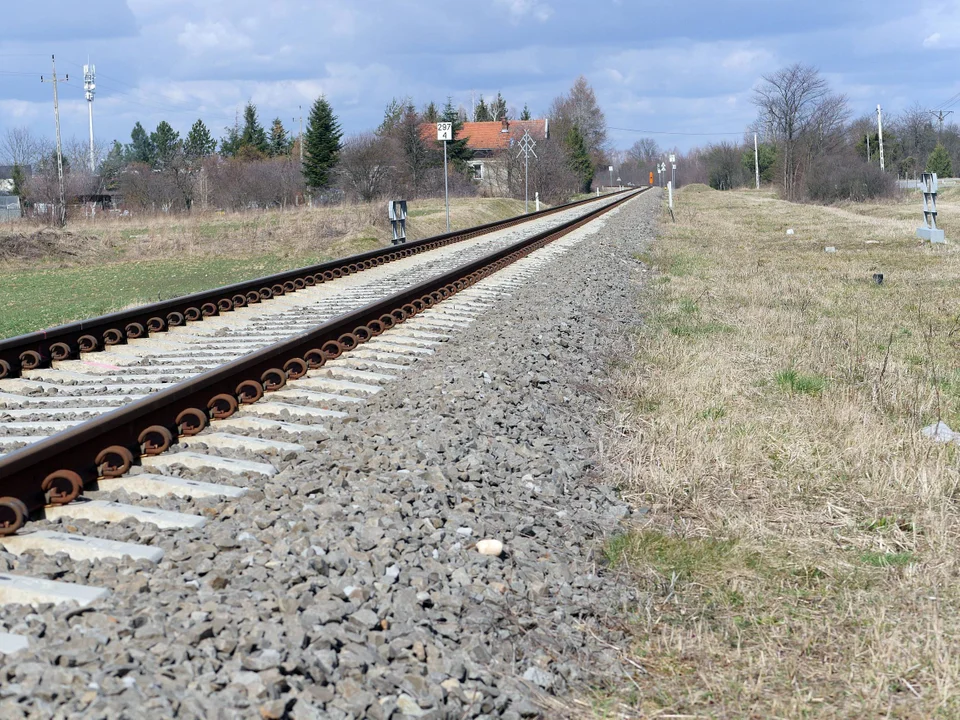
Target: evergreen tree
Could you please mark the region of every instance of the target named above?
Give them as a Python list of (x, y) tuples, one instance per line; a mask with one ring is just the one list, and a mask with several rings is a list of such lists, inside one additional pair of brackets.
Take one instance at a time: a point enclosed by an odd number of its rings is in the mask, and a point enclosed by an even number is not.
[(577, 125), (573, 125), (568, 132), (565, 139), (565, 143), (567, 147), (568, 165), (579, 181), (579, 188), (581, 192), (590, 192), (594, 171), (594, 167), (582, 133)]
[(343, 133), (328, 101), (322, 95), (315, 102), (311, 109), (306, 130), (304, 134), (304, 154), (303, 173), (308, 187), (314, 190), (322, 189), (328, 186), (331, 180), (333, 170), (339, 159), (339, 153), (342, 147), (341, 140)]
[(520, 117), (520, 120), (525, 121), (531, 120), (531, 114), (528, 105), (525, 103), (523, 110)]
[(25, 174), (22, 167), (18, 163), (14, 163), (11, 172), (11, 177), (13, 186), (11, 191), (13, 195), (21, 196), (23, 193), (25, 178)]
[(410, 103), (410, 99), (400, 100), (394, 97), (385, 109), (383, 119), (375, 134), (382, 136), (390, 132), (400, 124), (404, 115), (406, 106)]
[(938, 143), (928, 158), (926, 166), (926, 172), (931, 173), (936, 173), (939, 178), (945, 178), (952, 177), (952, 164), (950, 156), (947, 150), (942, 144)]
[(242, 144), (241, 139), (241, 132), (239, 123), (239, 119), (237, 116), (233, 126), (229, 126), (225, 128), (226, 134), (220, 141), (220, 154), (225, 157), (236, 157), (240, 150)]
[(135, 125), (131, 133), (131, 143), (125, 148), (125, 155), (128, 162), (144, 163), (152, 166), (156, 155), (156, 151), (150, 137), (139, 121)]
[(269, 152), (270, 156), (275, 157), (288, 155), (290, 152), (292, 141), (284, 127), (280, 118), (275, 118), (271, 127), (269, 142)]
[(466, 138), (457, 139), (463, 127), (463, 122), (457, 109), (452, 106), (452, 98), (448, 97), (441, 120), (452, 124), (452, 134), (453, 140), (447, 143), (447, 157), (457, 170), (465, 171), (467, 162), (473, 158), (473, 152), (468, 146), (468, 142)]
[(252, 102), (248, 102), (244, 110), (244, 123), (240, 138), (241, 145), (249, 149), (256, 150), (259, 154), (267, 155), (270, 149), (266, 132), (258, 119), (256, 107)]
[(476, 122), (488, 122), (493, 120), (490, 110), (484, 100), (482, 94), (479, 97), (479, 101), (475, 107), (473, 120)]
[(118, 179), (126, 164), (125, 154), (124, 149), (120, 142), (115, 140), (109, 152), (101, 164), (99, 172), (104, 187), (109, 190), (115, 190)]
[(424, 109), (422, 115), (424, 122), (434, 124), (440, 121), (440, 114), (435, 103), (431, 102)]
[(743, 152), (741, 158), (741, 164), (744, 170), (752, 177), (755, 173), (757, 165), (759, 165), (760, 177), (762, 182), (772, 182), (774, 179), (774, 167), (777, 157), (777, 150), (775, 145), (767, 144), (758, 144), (756, 156), (753, 149), (751, 148)]
[(508, 117), (508, 112), (506, 102), (499, 91), (496, 100), (490, 104), (490, 110), (491, 120), (498, 121), (502, 120)]
[(154, 149), (154, 168), (163, 169), (169, 166), (179, 152), (181, 145), (179, 133), (172, 128), (166, 121), (161, 121), (158, 125), (156, 131), (150, 134), (150, 141)]
[(201, 119), (198, 119), (192, 126), (186, 138), (184, 146), (184, 150), (186, 157), (192, 161), (198, 161), (215, 153), (217, 144), (211, 133)]

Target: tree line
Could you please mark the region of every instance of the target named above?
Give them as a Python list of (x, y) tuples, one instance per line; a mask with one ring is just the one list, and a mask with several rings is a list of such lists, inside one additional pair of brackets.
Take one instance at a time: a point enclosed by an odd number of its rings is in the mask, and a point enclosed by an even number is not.
[[(119, 194), (128, 208), (169, 212), (189, 211), (198, 203), (204, 207), (235, 209), (291, 205), (310, 197), (321, 197), (332, 187), (342, 147), (343, 132), (329, 102), (322, 95), (312, 104), (303, 138), (294, 138), (277, 117), (267, 131), (260, 122), (256, 106), (248, 101), (242, 114), (218, 142), (201, 118), (196, 121), (184, 138), (164, 119), (150, 132), (137, 121), (126, 144), (116, 141), (103, 153), (94, 172), (89, 166), (89, 148), (69, 140), (62, 153), (67, 200)], [(53, 206), (59, 202), (59, 184), (55, 149), (42, 140), (34, 140), (26, 129), (18, 128), (8, 131), (0, 149), (12, 160), (15, 191), (27, 205)]]
[[(757, 165), (762, 183), (775, 185), (784, 198), (796, 201), (832, 202), (839, 200), (860, 200), (891, 195), (896, 189), (895, 179), (915, 178), (922, 172), (935, 172), (941, 177), (950, 177), (960, 161), (960, 126), (951, 122), (940, 127), (934, 114), (919, 104), (883, 118), (884, 170), (880, 169), (880, 134), (875, 113), (854, 118), (847, 96), (833, 91), (828, 82), (816, 68), (799, 63), (763, 75), (752, 96), (758, 115), (741, 140), (712, 143), (680, 154), (678, 174), (684, 183), (702, 182), (716, 189), (729, 189), (754, 185)], [(658, 148), (656, 153), (637, 153), (650, 165), (663, 158)], [(656, 148), (656, 142), (645, 138), (633, 147)], [(756, 154), (754, 148), (754, 132), (759, 139)]]
[[(96, 148), (97, 161), (95, 173), (89, 168), (89, 147), (81, 141), (67, 140), (63, 155), (67, 200), (117, 194), (131, 211), (188, 212), (196, 208), (241, 209), (257, 207), (284, 207), (309, 200), (324, 201), (346, 197), (366, 201), (390, 197), (416, 198), (443, 194), (443, 147), (422, 128), (439, 121), (452, 122), (455, 137), (447, 146), (451, 192), (458, 196), (486, 192), (523, 198), (523, 163), (512, 146), (483, 161), (496, 163), (501, 170), (481, 188), (473, 176), (474, 155), (462, 130), (466, 121), (487, 122), (533, 118), (528, 104), (517, 114), (500, 92), (489, 103), (482, 95), (469, 111), (449, 98), (444, 104), (429, 102), (418, 109), (411, 97), (391, 100), (378, 127), (346, 138), (329, 102), (322, 96), (313, 104), (302, 139), (287, 129), (279, 117), (264, 126), (254, 102), (249, 102), (218, 138), (201, 118), (183, 136), (165, 119), (151, 130), (136, 121), (126, 144), (115, 140), (108, 148)], [(549, 106), (550, 139), (537, 138), (536, 156), (529, 163), (530, 191), (548, 202), (559, 202), (578, 192), (589, 192), (596, 170), (610, 159), (604, 115), (589, 84), (583, 76)], [(14, 164), (15, 190), (27, 205), (55, 206), (59, 197), (55, 151), (49, 142), (35, 139), (25, 128), (13, 128), (0, 141), (0, 151)]]

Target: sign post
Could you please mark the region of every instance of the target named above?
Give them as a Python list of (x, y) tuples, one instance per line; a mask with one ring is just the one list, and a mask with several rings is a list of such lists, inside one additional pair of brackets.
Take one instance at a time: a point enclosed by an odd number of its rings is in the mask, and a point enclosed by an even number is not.
[(671, 175), (671, 181), (673, 186), (676, 185), (675, 181), (676, 159), (676, 155), (671, 153), (669, 156), (669, 160), (671, 164), (672, 168)]
[(437, 140), (443, 142), (444, 152), (444, 170), (445, 192), (446, 220), (446, 228), (449, 233), (450, 229), (450, 213), (447, 160), (447, 143), (453, 138), (453, 126), (452, 122), (437, 122)]
[[(536, 159), (537, 156), (533, 149), (536, 143), (529, 134), (526, 129), (519, 143), (521, 149), (517, 156), (523, 155), (525, 160), (525, 213), (529, 213), (529, 199), (528, 168), (529, 156), (532, 154)], [(539, 211), (539, 200), (536, 207)]]
[(613, 169), (614, 169), (612, 165), (611, 164), (608, 168), (610, 175), (610, 185), (612, 188), (613, 182)]

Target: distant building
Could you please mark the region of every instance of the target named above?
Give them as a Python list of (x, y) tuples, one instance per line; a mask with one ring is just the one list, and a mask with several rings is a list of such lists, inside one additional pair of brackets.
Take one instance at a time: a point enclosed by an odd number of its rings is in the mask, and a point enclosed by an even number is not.
[[(549, 138), (549, 119), (521, 120), (513, 120), (503, 119), (502, 121), (484, 122), (464, 122), (457, 139), (466, 139), (468, 148), (474, 152), (474, 158), (469, 163), (473, 179), (483, 186), (492, 186), (501, 174), (500, 157), (503, 151), (514, 148), (526, 130), (535, 141), (539, 142)], [(421, 136), (426, 141), (436, 141), (436, 127), (432, 124), (423, 124), (421, 128)]]

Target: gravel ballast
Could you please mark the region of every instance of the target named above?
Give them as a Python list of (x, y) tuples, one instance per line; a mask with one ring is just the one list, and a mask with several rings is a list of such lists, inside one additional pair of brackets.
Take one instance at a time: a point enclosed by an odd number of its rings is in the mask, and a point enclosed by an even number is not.
[[(75, 562), (60, 556), (0, 554), (0, 571), (109, 588), (112, 594), (88, 607), (0, 607), (0, 631), (29, 636), (30, 648), (0, 658), (0, 717), (518, 718), (543, 716), (543, 698), (621, 676), (618, 627), (641, 599), (602, 567), (603, 542), (631, 512), (613, 491), (592, 478), (607, 363), (623, 341), (622, 332), (641, 321), (635, 299), (642, 272), (634, 257), (652, 238), (660, 195), (652, 190), (580, 231), (584, 238), (452, 337), (355, 411), (356, 421), (324, 423), (328, 433), (304, 452), (271, 457), (219, 449), (215, 454), (273, 463), (281, 471), (273, 477), (229, 478), (251, 491), (239, 499), (144, 499), (142, 504), (206, 516), (205, 527), (176, 531), (130, 522), (96, 526), (83, 520), (34, 523), (30, 526), (160, 546), (166, 554), (157, 566), (142, 560)], [(138, 497), (117, 491), (97, 497), (138, 503)], [(496, 549), (485, 538), (504, 543), (501, 555), (483, 554)], [(194, 478), (217, 483), (216, 474), (197, 472)]]

